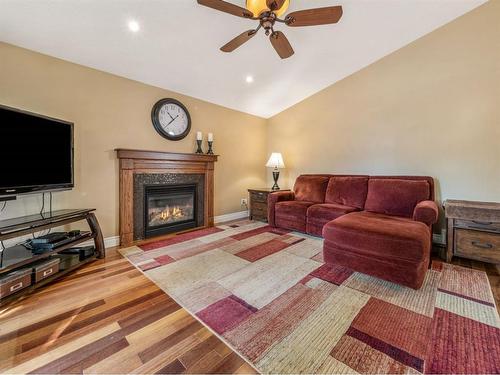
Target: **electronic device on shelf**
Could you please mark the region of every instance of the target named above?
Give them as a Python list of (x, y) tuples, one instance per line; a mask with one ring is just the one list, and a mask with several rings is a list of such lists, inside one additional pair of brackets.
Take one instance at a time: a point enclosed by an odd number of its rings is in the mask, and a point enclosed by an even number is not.
[(74, 184), (73, 139), (73, 123), (0, 105), (0, 140), (2, 140), (2, 147), (0, 147), (0, 158), (3, 162), (0, 177), (0, 200), (13, 199), (20, 194), (49, 191), (66, 190), (73, 188)]
[(60, 241), (67, 238), (69, 233), (65, 232), (54, 232), (38, 237), (34, 238), (30, 241), (33, 246), (40, 244), (44, 244), (53, 243)]
[(71, 231), (70, 233), (66, 232), (56, 232), (45, 235), (28, 241), (27, 246), (35, 254), (41, 254), (47, 251), (50, 251), (62, 246), (70, 243), (81, 237), (87, 236), (89, 232), (75, 231)]
[(80, 261), (84, 260), (94, 255), (95, 251), (95, 247), (93, 246), (84, 246), (80, 247), (76, 247), (65, 250), (59, 253), (61, 254), (65, 254), (78, 255)]
[(67, 233), (67, 235), (70, 237), (78, 237), (76, 236), (80, 235), (81, 231), (79, 230), (72, 230)]

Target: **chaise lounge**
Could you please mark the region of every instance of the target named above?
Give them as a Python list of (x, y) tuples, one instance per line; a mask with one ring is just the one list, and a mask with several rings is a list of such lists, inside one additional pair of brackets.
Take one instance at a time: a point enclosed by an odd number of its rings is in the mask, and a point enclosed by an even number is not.
[(269, 195), (268, 210), (268, 221), (271, 226), (297, 231), (324, 238), (324, 262), (342, 265), (354, 270), (417, 289), (421, 287), (429, 264), (432, 234), (432, 226), (438, 219), (438, 209), (434, 199), (434, 183), (432, 177), (410, 176), (361, 176), (339, 175), (303, 175), (298, 177), (292, 192), (276, 192)]

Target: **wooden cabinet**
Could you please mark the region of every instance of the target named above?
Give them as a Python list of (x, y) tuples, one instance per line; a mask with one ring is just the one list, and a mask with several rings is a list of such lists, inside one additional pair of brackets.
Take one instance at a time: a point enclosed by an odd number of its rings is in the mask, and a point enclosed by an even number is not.
[(267, 222), (267, 203), (269, 194), (276, 191), (269, 188), (264, 188), (260, 189), (249, 189), (249, 207), (250, 219), (254, 220)]
[(447, 254), (446, 259), (449, 263), (454, 255), (465, 258), (477, 260), (490, 263), (500, 263), (500, 203), (478, 202), (453, 200), (449, 200), (444, 203), (448, 234), (447, 243)]

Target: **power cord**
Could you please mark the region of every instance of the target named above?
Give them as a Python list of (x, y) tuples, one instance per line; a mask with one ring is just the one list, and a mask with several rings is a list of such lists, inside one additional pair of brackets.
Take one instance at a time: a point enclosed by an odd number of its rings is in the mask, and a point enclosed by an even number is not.
[[(3, 265), (3, 259), (5, 247), (4, 244), (2, 240), (0, 240), (0, 265), (4, 266)], [(7, 202), (8, 201), (4, 201), (3, 204), (2, 208), (0, 209), (0, 213), (1, 213), (5, 210)]]
[[(49, 211), (51, 217), (52, 215), (52, 201), (53, 199), (52, 192), (49, 192)], [(43, 201), (42, 206), (41, 212), (43, 212), (45, 208), (45, 193), (43, 193), (42, 196)], [(43, 235), (47, 235), (51, 233), (52, 228), (49, 228), (46, 233), (43, 233)], [(34, 236), (33, 238), (35, 238)]]
[(3, 241), (0, 241), (0, 247), (1, 245), (0, 254), (0, 264), (3, 268), (3, 263), (5, 248)]
[(45, 207), (45, 193), (42, 193), (42, 206), (40, 211), (40, 215), (42, 215), (44, 211)]
[[(3, 242), (4, 241), (0, 240), (0, 265), (3, 266), (3, 260), (5, 247)], [(7, 203), (7, 201), (4, 201), (3, 204), (2, 208), (0, 210), (0, 214), (5, 210)]]

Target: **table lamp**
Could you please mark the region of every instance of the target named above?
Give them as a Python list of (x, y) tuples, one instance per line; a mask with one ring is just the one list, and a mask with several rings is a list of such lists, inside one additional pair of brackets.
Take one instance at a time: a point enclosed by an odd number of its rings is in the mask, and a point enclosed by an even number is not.
[(280, 190), (280, 187), (278, 185), (278, 181), (280, 172), (279, 169), (285, 168), (284, 162), (283, 159), (282, 154), (280, 153), (273, 152), (270, 157), (265, 167), (274, 168), (273, 172), (274, 184), (272, 188), (272, 190)]

